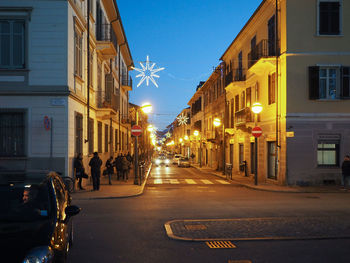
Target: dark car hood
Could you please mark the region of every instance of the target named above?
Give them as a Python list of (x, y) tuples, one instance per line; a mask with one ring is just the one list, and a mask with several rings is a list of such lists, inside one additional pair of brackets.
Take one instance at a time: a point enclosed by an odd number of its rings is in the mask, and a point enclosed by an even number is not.
[(6, 255), (5, 258), (11, 258), (11, 262), (22, 262), (25, 256), (32, 248), (40, 246), (49, 246), (51, 237), (52, 236), (53, 224), (50, 220), (39, 220), (41, 221), (29, 222), (0, 222), (0, 244), (1, 256)]

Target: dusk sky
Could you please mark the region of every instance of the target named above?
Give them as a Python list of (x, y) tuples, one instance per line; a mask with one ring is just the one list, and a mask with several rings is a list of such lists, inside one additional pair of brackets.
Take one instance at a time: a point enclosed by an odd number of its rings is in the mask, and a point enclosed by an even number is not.
[(171, 123), (184, 108), (188, 107), (187, 103), (192, 97), (199, 82), (207, 80), (215, 66), (220, 63), (219, 59), (260, 4), (262, 0), (155, 0), (150, 1), (142, 0), (133, 1), (127, 0), (117, 0), (118, 6), (134, 63), (136, 68), (141, 68), (139, 62), (145, 62), (147, 54), (152, 62), (156, 63), (156, 67), (165, 67), (165, 70), (159, 72), (160, 79), (156, 79), (159, 88), (155, 87), (151, 81), (148, 87), (145, 81), (140, 87), (136, 87), (141, 78), (135, 78), (138, 72), (130, 71), (134, 82), (133, 90), (130, 94), (130, 102), (140, 105), (144, 102), (150, 102), (153, 106), (153, 111), (148, 120), (161, 130)]

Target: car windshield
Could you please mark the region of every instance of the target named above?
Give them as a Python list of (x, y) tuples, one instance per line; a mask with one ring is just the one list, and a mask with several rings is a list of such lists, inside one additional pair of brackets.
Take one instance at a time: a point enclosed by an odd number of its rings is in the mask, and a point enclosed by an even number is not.
[(39, 184), (31, 184), (20, 182), (22, 183), (10, 183), (6, 185), (0, 185), (0, 221), (13, 222), (34, 221), (38, 220), (45, 219), (49, 216), (50, 212), (50, 205), (49, 198), (48, 187), (47, 183)]

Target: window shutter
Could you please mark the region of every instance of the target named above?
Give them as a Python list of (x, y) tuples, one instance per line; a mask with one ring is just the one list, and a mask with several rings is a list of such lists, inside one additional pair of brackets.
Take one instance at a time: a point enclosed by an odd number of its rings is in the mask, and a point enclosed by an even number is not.
[(350, 67), (342, 67), (341, 70), (341, 97), (344, 98), (350, 98)]
[(113, 91), (113, 78), (112, 74), (106, 74), (105, 77), (105, 99), (107, 102), (111, 102), (111, 98)]
[(317, 66), (313, 66), (309, 67), (309, 99), (313, 100), (318, 99), (319, 99), (319, 67)]

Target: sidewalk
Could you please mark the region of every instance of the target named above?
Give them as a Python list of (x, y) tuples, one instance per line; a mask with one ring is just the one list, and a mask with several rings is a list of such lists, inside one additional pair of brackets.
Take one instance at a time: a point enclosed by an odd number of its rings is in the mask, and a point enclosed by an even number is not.
[(141, 185), (134, 185), (134, 174), (132, 169), (129, 176), (128, 181), (118, 181), (115, 173), (112, 177), (112, 185), (109, 185), (108, 180), (108, 176), (101, 175), (100, 182), (100, 191), (92, 191), (93, 187), (90, 175), (88, 179), (82, 179), (88, 181), (86, 185), (84, 186), (85, 190), (81, 190), (77, 189), (72, 193), (73, 200), (80, 200), (103, 199), (111, 199), (120, 198), (133, 197), (138, 196), (142, 194), (151, 168), (151, 165), (146, 172), (145, 179), (143, 180)]
[(285, 186), (277, 185), (270, 183), (264, 183), (258, 182), (258, 186), (254, 184), (254, 177), (250, 176), (246, 177), (239, 174), (232, 174), (232, 179), (227, 179), (229, 178), (222, 174), (222, 171), (217, 171), (213, 169), (205, 167), (200, 168), (198, 164), (192, 164), (192, 168), (193, 167), (205, 173), (208, 173), (228, 180), (234, 183), (236, 183), (245, 187), (257, 190), (277, 192), (298, 193), (350, 193), (350, 191), (344, 191), (339, 185), (319, 186)]

